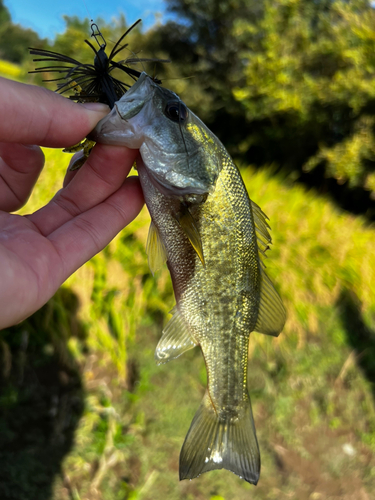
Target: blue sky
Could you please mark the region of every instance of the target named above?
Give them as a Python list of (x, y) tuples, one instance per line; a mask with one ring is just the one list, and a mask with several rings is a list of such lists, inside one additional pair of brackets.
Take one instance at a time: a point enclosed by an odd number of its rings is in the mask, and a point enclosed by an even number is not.
[(49, 0), (4, 0), (5, 5), (11, 13), (13, 22), (18, 23), (35, 31), (42, 37), (54, 38), (55, 34), (64, 31), (65, 25), (62, 16), (65, 14), (71, 16), (76, 15), (81, 18), (88, 17), (95, 19), (99, 17), (109, 21), (123, 12), (128, 24), (135, 22), (138, 18), (142, 18), (142, 25), (145, 29), (153, 24), (158, 14), (164, 14), (165, 10), (165, 5), (163, 0)]

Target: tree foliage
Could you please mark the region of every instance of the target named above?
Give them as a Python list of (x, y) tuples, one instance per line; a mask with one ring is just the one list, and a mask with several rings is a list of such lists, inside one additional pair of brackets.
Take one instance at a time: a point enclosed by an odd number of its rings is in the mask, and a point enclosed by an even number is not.
[(23, 28), (20, 24), (13, 24), (9, 11), (4, 5), (2, 0), (0, 0), (0, 58), (15, 63), (21, 63), (28, 54), (28, 46), (40, 46), (46, 41), (40, 39), (37, 33), (30, 29)]
[(217, 0), (168, 0), (169, 9), (178, 15), (178, 20), (159, 27), (153, 34), (153, 42), (169, 53), (181, 77), (194, 76), (192, 90), (185, 88), (184, 99), (193, 103), (195, 110), (219, 136), (234, 156), (257, 165), (272, 163), (294, 173), (295, 177), (307, 178), (306, 172), (312, 172), (324, 183), (324, 177), (332, 177), (336, 181), (328, 186), (335, 189), (338, 183), (345, 185), (348, 191), (353, 188), (366, 189), (375, 199), (375, 142), (374, 131), (375, 79), (375, 13), (369, 2), (362, 0), (345, 1), (335, 0), (229, 0), (225, 2)]
[[(375, 15), (373, 9), (364, 1), (344, 2), (334, 1), (321, 4), (304, 0), (280, 0), (276, 2), (266, 0), (263, 20), (255, 26), (239, 18), (234, 27), (238, 37), (250, 40), (248, 46), (240, 55), (244, 63), (245, 83), (232, 89), (234, 96), (243, 106), (248, 123), (261, 123), (261, 137), (245, 139), (244, 145), (257, 144), (264, 149), (262, 161), (272, 161), (276, 146), (277, 160), (283, 164), (308, 171), (319, 166), (324, 166), (326, 175), (334, 177), (341, 183), (348, 182), (350, 186), (365, 186), (371, 189), (374, 167), (375, 139), (373, 133), (373, 113), (375, 93)], [(251, 42), (255, 32), (259, 34), (259, 44), (255, 47)]]
[(11, 19), (11, 17), (9, 11), (6, 7), (3, 2), (3, 0), (0, 0), (0, 25), (2, 25), (5, 23), (10, 21)]
[[(234, 157), (246, 164), (262, 165), (271, 164), (292, 173), (293, 178), (305, 180), (332, 191), (345, 207), (355, 211), (365, 209), (373, 203), (375, 216), (375, 185), (375, 80), (375, 11), (367, 0), (196, 0), (167, 0), (169, 9), (174, 15), (174, 19), (164, 24), (157, 24), (146, 33), (136, 28), (126, 39), (130, 44), (121, 57), (158, 57), (171, 59), (172, 65), (142, 64), (135, 66), (161, 78), (166, 86), (180, 94), (187, 103), (221, 139)], [(89, 21), (66, 16), (66, 32), (57, 36), (50, 49), (70, 55), (82, 62), (93, 62), (93, 52), (83, 41), (91, 37)], [(110, 48), (128, 27), (123, 16), (111, 27), (102, 20), (96, 20)], [(0, 9), (0, 16), (7, 12)]]

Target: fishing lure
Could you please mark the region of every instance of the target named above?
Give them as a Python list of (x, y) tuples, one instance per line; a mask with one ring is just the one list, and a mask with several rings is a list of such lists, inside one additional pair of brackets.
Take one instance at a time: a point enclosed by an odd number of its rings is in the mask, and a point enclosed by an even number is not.
[[(41, 56), (32, 60), (36, 62), (46, 62), (55, 64), (39, 67), (29, 73), (59, 73), (61, 77), (43, 80), (43, 82), (57, 82), (57, 92), (61, 94), (72, 92), (69, 98), (81, 103), (88, 102), (98, 102), (106, 104), (112, 109), (116, 101), (120, 99), (131, 85), (120, 80), (111, 73), (116, 69), (121, 70), (135, 82), (142, 73), (129, 66), (133, 64), (147, 62), (164, 63), (170, 61), (165, 59), (151, 58), (142, 58), (134, 57), (119, 61), (113, 59), (129, 45), (127, 44), (122, 45), (123, 40), (142, 20), (138, 19), (133, 25), (129, 27), (116, 43), (108, 56), (106, 52), (107, 43), (97, 24), (92, 21), (91, 26), (91, 37), (94, 37), (99, 47), (98, 51), (89, 40), (83, 40), (92, 49), (95, 55), (93, 64), (83, 63), (64, 54), (44, 49), (29, 48), (31, 55)], [(83, 157), (78, 159), (70, 166), (70, 170), (75, 170), (81, 167), (89, 155), (96, 142), (86, 139), (80, 143), (62, 151), (72, 153), (83, 150)], [(154, 82), (158, 84), (162, 83), (159, 79), (153, 78)]]

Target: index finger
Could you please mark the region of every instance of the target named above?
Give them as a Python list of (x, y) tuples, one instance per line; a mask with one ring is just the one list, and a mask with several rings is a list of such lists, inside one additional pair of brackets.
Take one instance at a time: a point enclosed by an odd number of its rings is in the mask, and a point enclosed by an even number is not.
[(47, 89), (8, 80), (0, 77), (0, 141), (28, 144), (35, 144), (50, 147), (64, 147), (73, 145), (81, 141), (109, 111), (109, 107), (103, 104), (95, 103), (78, 104), (66, 98)]

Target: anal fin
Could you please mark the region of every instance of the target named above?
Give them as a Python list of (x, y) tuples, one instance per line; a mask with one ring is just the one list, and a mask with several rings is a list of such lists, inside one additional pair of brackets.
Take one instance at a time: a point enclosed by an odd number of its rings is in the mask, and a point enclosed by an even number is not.
[(196, 346), (197, 343), (192, 336), (181, 314), (178, 310), (176, 305), (172, 311), (173, 315), (163, 331), (163, 334), (157, 346), (155, 353), (155, 357), (157, 364), (163, 364), (178, 357), (188, 350)]

